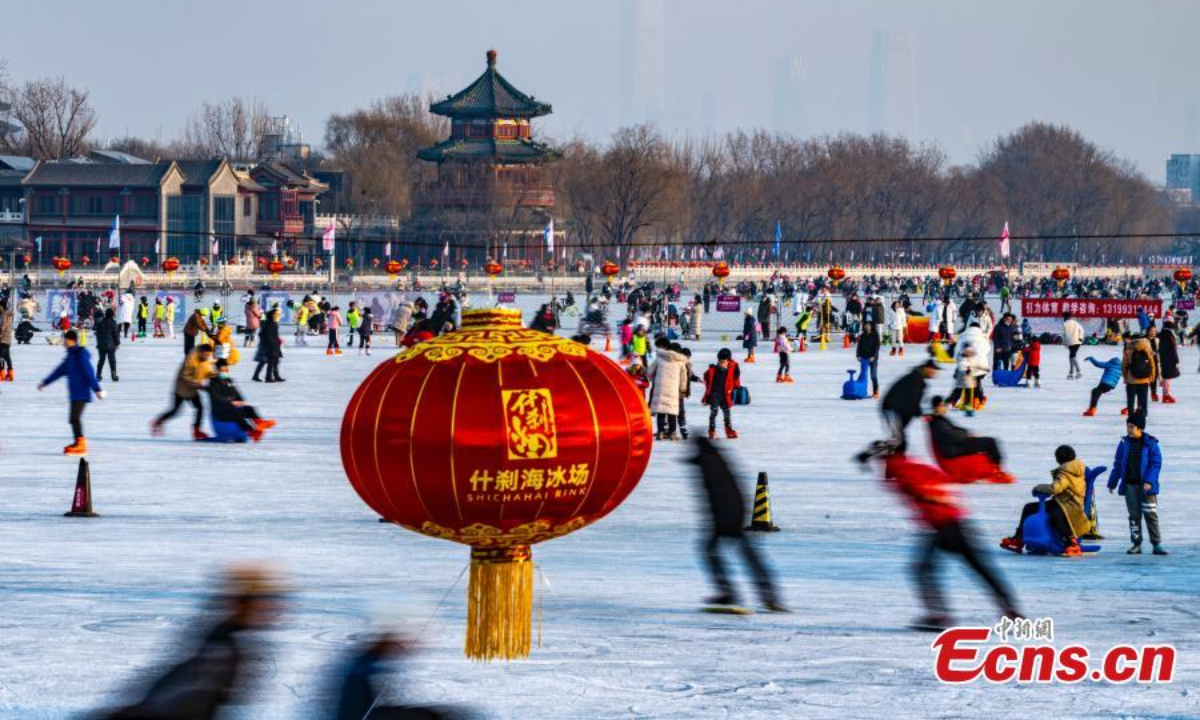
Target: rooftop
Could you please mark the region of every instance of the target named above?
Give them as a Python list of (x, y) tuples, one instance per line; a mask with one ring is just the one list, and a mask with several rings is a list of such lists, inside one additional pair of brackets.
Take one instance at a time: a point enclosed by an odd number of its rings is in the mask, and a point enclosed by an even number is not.
[(174, 164), (169, 162), (148, 164), (92, 163), (60, 162), (45, 162), (39, 164), (25, 179), (24, 184), (31, 187), (46, 186), (74, 186), (78, 187), (91, 186), (158, 187)]
[(509, 163), (522, 164), (543, 162), (557, 157), (558, 153), (546, 145), (528, 140), (499, 140), (492, 138), (462, 139), (452, 138), (419, 151), (417, 156), (423, 160), (435, 162), (452, 161), (472, 162), (488, 159), (500, 164)]
[(489, 50), (487, 54), (487, 70), (472, 83), (460, 92), (430, 106), (430, 111), (436, 114), (457, 118), (532, 118), (552, 113), (551, 105), (539, 102), (518, 90), (496, 70), (496, 50)]

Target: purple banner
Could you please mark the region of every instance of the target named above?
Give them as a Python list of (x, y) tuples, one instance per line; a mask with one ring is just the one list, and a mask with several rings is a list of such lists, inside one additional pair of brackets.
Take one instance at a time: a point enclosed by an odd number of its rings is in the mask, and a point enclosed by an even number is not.
[(719, 312), (740, 312), (741, 308), (741, 297), (734, 295), (721, 295), (716, 298), (716, 310)]
[(516, 291), (499, 291), (497, 294), (497, 302), (503, 304), (510, 304), (515, 302), (516, 298)]
[(1195, 310), (1195, 302), (1194, 298), (1187, 298), (1183, 299), (1176, 300), (1175, 306), (1177, 310), (1185, 310), (1190, 311)]

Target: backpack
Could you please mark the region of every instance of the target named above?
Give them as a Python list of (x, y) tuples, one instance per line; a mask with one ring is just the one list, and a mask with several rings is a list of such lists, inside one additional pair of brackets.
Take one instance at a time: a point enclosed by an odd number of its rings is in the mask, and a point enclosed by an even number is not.
[(1144, 349), (1140, 348), (1134, 350), (1130, 359), (1130, 374), (1136, 379), (1143, 380), (1151, 378), (1153, 374), (1153, 368), (1151, 359), (1149, 353)]
[(750, 394), (747, 388), (743, 387), (734, 388), (731, 393), (731, 398), (734, 405), (750, 405)]

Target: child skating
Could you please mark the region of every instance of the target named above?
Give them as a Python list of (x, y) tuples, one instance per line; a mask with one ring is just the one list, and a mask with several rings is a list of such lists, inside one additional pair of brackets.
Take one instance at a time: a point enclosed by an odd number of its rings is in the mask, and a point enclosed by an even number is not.
[(1131, 545), (1126, 554), (1141, 554), (1143, 537), (1142, 528), (1143, 517), (1149, 533), (1154, 555), (1168, 555), (1167, 551), (1162, 547), (1158, 515), (1158, 500), (1162, 462), (1162, 455), (1158, 439), (1145, 433), (1146, 417), (1141, 411), (1134, 411), (1127, 419), (1127, 435), (1119, 441), (1108, 485), (1110, 494), (1115, 491), (1125, 498), (1129, 517)]
[(93, 395), (102, 401), (106, 395), (100, 385), (87, 349), (78, 344), (77, 331), (69, 330), (63, 334), (63, 343), (67, 354), (57, 367), (38, 384), (39, 391), (63, 377), (67, 379), (70, 411), (69, 419), (74, 439), (74, 443), (63, 448), (63, 453), (69, 456), (82, 456), (87, 454), (86, 441), (82, 424), (82, 416)]
[(790, 354), (792, 351), (792, 345), (785, 327), (780, 327), (777, 332), (774, 344), (774, 350), (777, 354), (779, 359), (779, 368), (777, 372), (776, 383), (793, 383), (794, 381), (790, 375)]

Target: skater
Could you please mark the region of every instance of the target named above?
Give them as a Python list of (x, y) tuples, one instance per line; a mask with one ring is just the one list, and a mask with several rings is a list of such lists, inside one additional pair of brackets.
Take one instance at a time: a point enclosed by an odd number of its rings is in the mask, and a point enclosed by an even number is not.
[(275, 425), (275, 421), (263, 419), (252, 405), (247, 404), (234, 383), (229, 372), (229, 362), (223, 359), (218, 359), (215, 364), (215, 375), (204, 388), (210, 396), (211, 410), (214, 426), (218, 422), (235, 424), (256, 442), (260, 441), (265, 430)]
[(1068, 379), (1078, 379), (1081, 375), (1081, 368), (1077, 359), (1077, 354), (1084, 341), (1084, 331), (1082, 325), (1074, 318), (1070, 312), (1064, 312), (1063, 317), (1063, 341), (1069, 351), (1069, 370)]
[(708, 438), (696, 437), (696, 454), (690, 460), (699, 468), (699, 479), (707, 499), (711, 528), (704, 545), (704, 557), (718, 594), (705, 600), (707, 605), (724, 607), (737, 606), (739, 600), (720, 553), (722, 541), (727, 540), (737, 544), (752, 575), (763, 607), (773, 612), (787, 612), (786, 608), (782, 605), (769, 570), (753, 546), (746, 538), (743, 530), (748, 520), (746, 502), (730, 467), (716, 446)]
[(928, 381), (935, 377), (939, 369), (937, 362), (931, 359), (915, 367), (895, 382), (884, 395), (880, 407), (886, 425), (889, 429), (898, 451), (902, 453), (906, 447), (906, 428), (911, 421), (923, 415), (922, 404)]
[(151, 433), (154, 437), (162, 435), (165, 422), (175, 416), (185, 403), (191, 404), (195, 409), (192, 433), (193, 439), (199, 441), (207, 439), (209, 435), (201, 430), (203, 415), (203, 405), (200, 399), (200, 392), (204, 385), (214, 373), (213, 360), (213, 347), (206, 343), (200, 345), (185, 358), (178, 371), (174, 382), (172, 407), (160, 415), (152, 422)]
[(786, 328), (782, 326), (778, 328), (774, 345), (774, 350), (777, 354), (779, 359), (779, 366), (776, 379), (776, 383), (792, 383), (794, 382), (790, 375), (790, 354), (792, 350), (791, 342), (787, 334)]
[(10, 382), (14, 380), (14, 370), (10, 350), (14, 336), (14, 316), (10, 310), (7, 297), (0, 304), (0, 381)]
[(686, 441), (689, 437), (689, 432), (687, 424), (686, 409), (685, 400), (691, 396), (691, 384), (700, 380), (695, 374), (691, 360), (692, 351), (688, 348), (681, 347), (679, 352), (684, 358), (684, 385), (683, 390), (680, 395), (678, 421), (678, 425), (681, 438)]
[(296, 324), (296, 328), (294, 334), (294, 344), (297, 346), (307, 346), (307, 335), (309, 330), (308, 326), (309, 310), (305, 302), (302, 302), (293, 306), (294, 320)]
[(255, 342), (256, 336), (261, 325), (263, 312), (252, 294), (244, 305), (244, 320), (245, 326), (244, 347), (253, 347)]
[(339, 307), (333, 306), (326, 315), (326, 325), (328, 333), (328, 343), (326, 353), (328, 355), (342, 355), (338, 336), (342, 321)]
[(1025, 378), (1029, 387), (1040, 388), (1040, 369), (1042, 350), (1042, 346), (1041, 341), (1037, 338), (1033, 338), (1028, 341), (1026, 356), (1026, 365)]
[(227, 716), (221, 710), (244, 701), (254, 689), (259, 670), (269, 658), (260, 657), (250, 638), (274, 624), (281, 610), (285, 589), (281, 581), (266, 569), (249, 564), (228, 569), (224, 581), (225, 586), (216, 598), (222, 615), (184, 661), (171, 667), (157, 677), (136, 703), (102, 716), (112, 720), (128, 720), (158, 718), (205, 719)]
[[(1091, 527), (1091, 521), (1083, 508), (1086, 491), (1086, 468), (1083, 462), (1077, 458), (1075, 450), (1070, 446), (1064, 445), (1055, 449), (1055, 459), (1058, 465), (1051, 473), (1051, 483), (1036, 486), (1033, 491), (1035, 495), (1050, 495), (1045, 505), (1047, 515), (1052, 528), (1064, 542), (1063, 556), (1075, 556), (1083, 554), (1078, 542), (1079, 537), (1087, 534)], [(1024, 506), (1014, 534), (1001, 540), (1000, 547), (1018, 554), (1024, 552), (1023, 525), (1028, 518), (1038, 513), (1042, 503), (1035, 501)]]
[(648, 359), (649, 345), (646, 328), (643, 324), (638, 324), (633, 331), (630, 342), (630, 347), (633, 355), (640, 358), (643, 364), (648, 364)]
[(1134, 335), (1126, 343), (1122, 358), (1122, 373), (1126, 391), (1127, 405), (1121, 414), (1130, 416), (1140, 410), (1144, 416), (1148, 416), (1148, 400), (1149, 388), (1157, 374), (1157, 367), (1152, 346), (1145, 337)]
[(762, 337), (766, 338), (770, 336), (771, 320), (774, 313), (774, 300), (772, 295), (764, 295), (757, 309), (757, 317)]
[(279, 374), (278, 366), (282, 355), (281, 340), (279, 334), (279, 319), (282, 311), (277, 307), (273, 307), (264, 317), (259, 336), (259, 343), (255, 357), (257, 365), (252, 377), (252, 381), (262, 381), (260, 375), (266, 367), (266, 382), (270, 383), (286, 381)]
[(233, 330), (223, 315), (216, 319), (216, 333), (213, 338), (214, 358), (227, 360), (230, 365), (236, 365), (239, 359), (239, 353), (233, 345)]
[(1014, 326), (1015, 316), (1004, 313), (999, 324), (995, 326), (993, 337), (994, 356), (993, 367), (997, 366), (1005, 370), (1011, 370), (1010, 364), (1012, 355), (1017, 348), (1014, 342), (1014, 336), (1016, 331)]
[(347, 324), (349, 329), (347, 343), (348, 347), (354, 348), (354, 336), (361, 324), (361, 314), (356, 301), (351, 301), (348, 306), (346, 317)]
[(649, 409), (656, 417), (656, 440), (677, 440), (678, 418), (680, 401), (686, 385), (686, 362), (677, 345), (673, 345), (663, 337), (656, 341), (656, 357), (647, 370), (647, 376), (652, 384)]
[(926, 529), (912, 573), (926, 609), (926, 615), (913, 625), (913, 629), (938, 632), (954, 625), (938, 581), (938, 556), (942, 553), (957, 554), (986, 583), (1005, 617), (1016, 618), (1021, 616), (1014, 599), (1002, 577), (988, 565), (984, 555), (979, 552), (966, 527), (966, 512), (949, 486), (954, 481), (937, 468), (908, 460), (891, 440), (874, 443), (857, 457), (861, 462), (876, 459), (884, 461), (884, 476), (887, 486), (901, 496), (913, 510), (919, 523)]
[(1090, 356), (1086, 360), (1094, 366), (1102, 370), (1103, 374), (1097, 386), (1092, 389), (1089, 408), (1082, 414), (1086, 417), (1095, 416), (1100, 397), (1116, 388), (1122, 377), (1122, 357), (1115, 357), (1102, 364)]
[(1157, 511), (1162, 463), (1162, 455), (1158, 439), (1145, 433), (1146, 418), (1143, 413), (1136, 411), (1130, 414), (1127, 420), (1127, 435), (1120, 440), (1116, 451), (1114, 463), (1108, 482), (1108, 487), (1110, 494), (1115, 490), (1125, 498), (1129, 517), (1131, 545), (1126, 554), (1142, 554), (1142, 520), (1144, 516), (1155, 555), (1168, 555), (1162, 545)]
[(1163, 327), (1159, 337), (1159, 347), (1158, 356), (1160, 381), (1162, 388), (1161, 400), (1165, 404), (1175, 404), (1176, 400), (1171, 393), (1171, 380), (1180, 377), (1178, 343), (1173, 319), (1169, 316), (1163, 320)]
[(153, 312), (153, 337), (157, 338), (161, 338), (165, 337), (164, 325), (165, 311), (162, 298), (156, 296), (155, 305)]
[(700, 340), (704, 314), (708, 305), (708, 300), (702, 301), (700, 297), (696, 296), (690, 309), (690, 335), (693, 340)]
[(107, 308), (101, 318), (96, 324), (93, 330), (98, 356), (96, 376), (102, 376), (105, 363), (108, 362), (111, 380), (115, 383), (119, 381), (117, 370), (116, 352), (119, 348), (121, 343), (121, 337), (112, 308)]
[(701, 403), (709, 406), (708, 438), (712, 439), (716, 437), (716, 423), (718, 411), (723, 415), (725, 434), (728, 439), (738, 439), (738, 434), (732, 426), (731, 416), (732, 396), (734, 389), (741, 387), (739, 366), (733, 359), (731, 350), (722, 347), (717, 356), (717, 363), (709, 366), (703, 378), (706, 388)]
[(168, 294), (164, 310), (164, 315), (167, 337), (173, 339), (176, 337), (174, 328), (177, 309), (177, 305), (173, 296)]
[(361, 320), (361, 324), (358, 329), (359, 339), (359, 354), (370, 355), (371, 343), (373, 332), (373, 319), (372, 312), (370, 307), (365, 307), (362, 312)]
[(892, 311), (889, 328), (889, 341), (891, 345), (891, 349), (889, 354), (893, 356), (897, 355), (904, 356), (904, 345), (908, 322), (907, 313), (900, 301), (894, 301), (891, 307)]
[(126, 291), (121, 297), (119, 308), (120, 327), (122, 338), (132, 332), (135, 307), (136, 301), (134, 296), (131, 291)]
[(742, 338), (743, 342), (743, 348), (748, 352), (745, 361), (748, 365), (756, 362), (754, 352), (757, 345), (758, 337), (758, 330), (756, 321), (752, 310), (747, 309), (744, 317)]
[(189, 356), (194, 350), (198, 336), (209, 334), (213, 331), (205, 320), (201, 309), (196, 308), (185, 324), (183, 331), (184, 339), (184, 345), (183, 345), (185, 357)]
[[(952, 422), (948, 416), (949, 406), (941, 396), (934, 396), (931, 400), (930, 430), (935, 453), (939, 458), (952, 459), (977, 454), (984, 454), (992, 464), (998, 468), (1002, 465), (1003, 457), (995, 437), (977, 436)], [(1013, 481), (1010, 477), (990, 479), (991, 482), (1006, 483)]]
[(871, 319), (863, 322), (863, 330), (858, 339), (856, 346), (856, 360), (868, 362), (873, 398), (879, 398), (879, 387), (877, 371), (880, 349), (880, 340), (875, 323)]
[(82, 416), (93, 395), (100, 400), (104, 400), (105, 394), (94, 371), (87, 349), (78, 344), (78, 337), (75, 330), (67, 330), (62, 339), (66, 354), (64, 358), (56, 368), (38, 384), (38, 391), (66, 376), (70, 410), (69, 419), (75, 442), (62, 450), (67, 456), (83, 456), (87, 453), (85, 437), (82, 424)]
[(150, 310), (149, 309), (148, 300), (146, 296), (141, 296), (136, 309), (137, 325), (137, 337), (141, 338), (145, 338), (147, 333), (147, 327)]
[[(450, 720), (471, 715), (455, 708), (439, 706), (394, 704), (397, 683), (393, 680), (378, 682), (378, 678), (387, 670), (392, 672), (396, 660), (412, 653), (412, 644), (391, 633), (383, 633), (353, 648), (340, 674), (336, 710), (328, 716), (338, 720), (363, 720), (367, 718), (422, 720)], [(381, 703), (385, 691), (391, 700)]]

